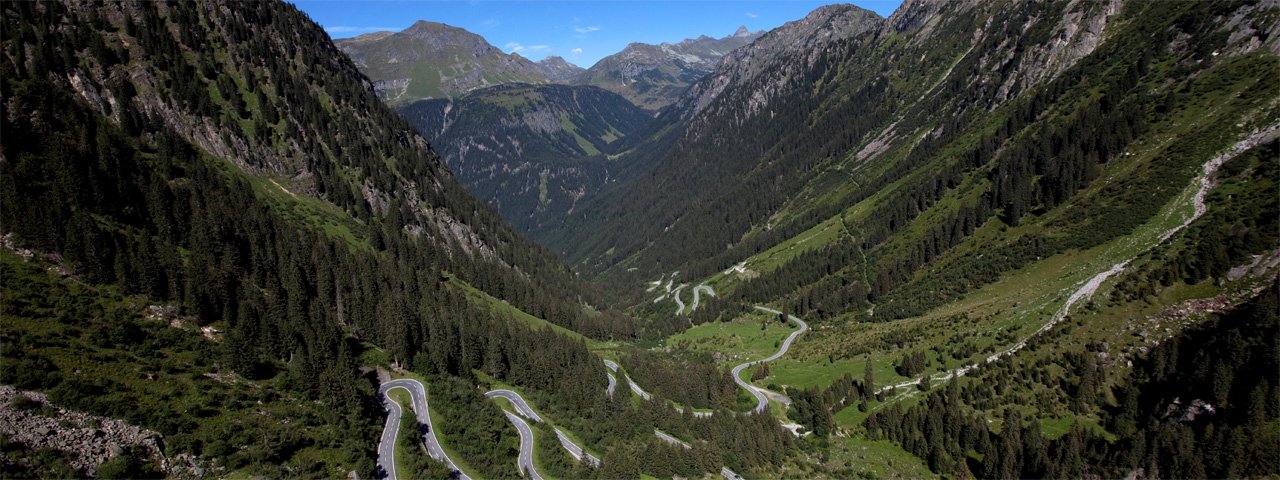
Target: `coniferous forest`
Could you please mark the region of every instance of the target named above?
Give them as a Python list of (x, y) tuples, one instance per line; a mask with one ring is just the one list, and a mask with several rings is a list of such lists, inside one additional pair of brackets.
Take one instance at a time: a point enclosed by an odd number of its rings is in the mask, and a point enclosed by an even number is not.
[[(672, 46), (633, 44), (619, 78), (623, 86), (680, 77), (661, 111), (644, 110), (590, 77), (525, 85), (483, 61), (437, 66), (483, 87), (394, 109), (383, 103), (390, 88), (426, 91), (418, 78), (370, 81), (373, 59), (342, 51), (316, 11), (282, 2), (87, 2), (64, 0), (0, 3), (0, 476), (7, 478), (265, 477), (270, 478), (894, 478), (1251, 478), (1280, 476), (1280, 74), (1280, 7), (1270, 2), (909, 1), (886, 16), (851, 5), (828, 5), (740, 38), (737, 49), (692, 54)], [(453, 52), (442, 28), (361, 34), (343, 42), (428, 45)], [(466, 51), (478, 60), (500, 49), (468, 34)], [(544, 68), (511, 52), (500, 58)]]

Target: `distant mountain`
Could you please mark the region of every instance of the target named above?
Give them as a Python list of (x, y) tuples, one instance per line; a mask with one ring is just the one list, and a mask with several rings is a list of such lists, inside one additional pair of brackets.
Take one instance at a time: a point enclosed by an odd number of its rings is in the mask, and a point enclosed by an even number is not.
[(517, 54), (506, 54), (480, 36), (461, 28), (435, 22), (419, 21), (402, 32), (376, 32), (333, 42), (352, 59), (363, 73), (371, 79), (380, 96), (389, 104), (399, 105), (422, 99), (454, 97), (478, 88), (512, 82), (548, 83), (548, 69), (561, 73), (564, 69), (551, 63), (539, 65)]
[(569, 62), (558, 56), (549, 56), (536, 63), (536, 64), (550, 81), (557, 83), (567, 83), (574, 79), (587, 70)]
[(509, 222), (526, 229), (542, 224), (547, 219), (557, 220), (572, 212), (580, 198), (589, 193), (594, 194), (616, 168), (608, 157), (616, 140), (637, 130), (652, 120), (648, 113), (614, 93), (592, 86), (506, 84), (474, 91), (456, 99), (421, 100), (399, 110), (432, 144), (472, 193), (496, 207)]
[(761, 36), (764, 32), (751, 32), (741, 26), (733, 35), (718, 39), (702, 36), (695, 39), (687, 39), (674, 44), (664, 43), (658, 45), (632, 43), (618, 53), (602, 59), (573, 81), (577, 84), (594, 85), (620, 94), (637, 105), (650, 110), (657, 110), (673, 102), (692, 84), (714, 70), (720, 59), (734, 49), (744, 46)]

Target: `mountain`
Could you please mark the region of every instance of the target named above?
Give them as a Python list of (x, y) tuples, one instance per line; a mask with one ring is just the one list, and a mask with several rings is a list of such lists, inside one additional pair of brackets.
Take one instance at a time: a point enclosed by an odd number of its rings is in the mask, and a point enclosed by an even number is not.
[[(1280, 456), (1280, 448), (1253, 449), (1251, 434), (1275, 444), (1275, 412), (1261, 407), (1280, 398), (1274, 383), (1244, 364), (1275, 365), (1261, 356), (1280, 327), (1275, 311), (1280, 273), (1280, 187), (1276, 183), (1280, 154), (1280, 35), (1274, 5), (1251, 2), (906, 2), (886, 20), (848, 6), (824, 7), (731, 53), (659, 117), (652, 139), (630, 141), (618, 161), (643, 169), (580, 206), (565, 223), (534, 233), (596, 282), (630, 295), (633, 311), (672, 357), (725, 356), (753, 350), (735, 346), (780, 323), (754, 313), (763, 304), (804, 319), (810, 328), (781, 359), (735, 372), (788, 396), (787, 416), (816, 438), (830, 440), (829, 458), (886, 447), (894, 453), (821, 463), (809, 476), (917, 476), (914, 467), (943, 476), (997, 478), (1167, 476), (1203, 477), (1269, 475)], [(783, 330), (767, 338), (788, 346), (798, 332)], [(690, 313), (690, 292), (706, 306)]]
[(572, 213), (578, 200), (586, 195), (595, 193), (611, 177), (614, 167), (609, 159), (613, 143), (646, 125), (652, 119), (648, 114), (618, 95), (596, 87), (581, 86), (507, 84), (473, 91), (456, 99), (423, 100), (401, 108), (400, 113), (423, 135), (431, 139), (433, 145), (459, 179), (473, 194), (489, 203), (517, 228), (529, 229)]
[[(676, 271), (688, 282), (721, 279), (714, 287), (747, 302), (779, 302), (806, 316), (844, 321), (890, 321), (921, 316), (1015, 270), (1073, 249), (1088, 249), (1120, 241), (1153, 218), (1194, 180), (1201, 167), (1219, 151), (1276, 120), (1271, 105), (1243, 92), (1275, 91), (1274, 79), (1259, 74), (1275, 65), (1275, 38), (1266, 33), (1273, 24), (1248, 4), (1180, 8), (1084, 3), (1078, 8), (1005, 2), (973, 6), (942, 2), (914, 2), (884, 20), (849, 7), (828, 7), (767, 34), (725, 60), (665, 114), (678, 132), (654, 148), (649, 169), (579, 207), (569, 222), (537, 235), (601, 281), (615, 286), (640, 285)], [(862, 18), (845, 38), (824, 33), (839, 11)], [(753, 57), (751, 52), (782, 44), (805, 54)], [(1222, 257), (1242, 260), (1260, 252), (1253, 246)], [(1192, 18), (1251, 18), (1222, 25)], [(1171, 31), (1154, 45), (1144, 37), (1154, 31)], [(1170, 141), (1170, 133), (1198, 141), (1196, 145)], [(1258, 222), (1258, 218), (1219, 218), (1218, 222)], [(758, 64), (737, 59), (773, 58)]]
[[(801, 20), (791, 22), (757, 37), (755, 41), (725, 56), (714, 71), (705, 75), (657, 118), (647, 139), (635, 138), (620, 162), (633, 168), (623, 177), (637, 180), (622, 183), (596, 197), (565, 224), (534, 231), (533, 236), (561, 251), (571, 260), (585, 262), (590, 273), (627, 257), (643, 245), (664, 251), (650, 242), (669, 236), (655, 234), (659, 230), (665, 232), (696, 203), (708, 211), (716, 207), (710, 202), (717, 189), (731, 187), (723, 180), (761, 163), (759, 155), (776, 145), (806, 145), (816, 140), (796, 138), (815, 134), (794, 125), (810, 125), (808, 121), (796, 119), (797, 123), (769, 123), (774, 115), (759, 115), (765, 106), (784, 105), (795, 99), (777, 100), (785, 92), (798, 96), (820, 55), (858, 35), (867, 36), (878, 30), (885, 21), (869, 11), (848, 5), (836, 5), (818, 8)], [(596, 217), (625, 222), (648, 218), (624, 233), (611, 224), (610, 230), (597, 230)], [(752, 127), (767, 123), (768, 136), (741, 126), (746, 121), (756, 122)], [(609, 259), (589, 258), (602, 251), (613, 251)], [(768, 202), (773, 196), (749, 195), (745, 197)], [(733, 111), (701, 112), (709, 108), (737, 109)], [(718, 133), (718, 129), (733, 126), (733, 132)], [(689, 246), (670, 251), (685, 252)], [(742, 112), (749, 109), (755, 119)]]
[(507, 54), (490, 44), (482, 37), (464, 29), (434, 22), (419, 21), (401, 32), (376, 32), (334, 41), (339, 48), (353, 59), (362, 72), (372, 80), (380, 96), (389, 104), (400, 105), (421, 99), (454, 97), (478, 88), (512, 82), (547, 83), (550, 70), (561, 76), (570, 67), (553, 62), (537, 64), (515, 53)]
[[(580, 478), (700, 477), (1237, 478), (1275, 476), (1280, 464), (1280, 357), (1280, 76), (1280, 16), (1273, 2), (908, 1), (888, 18), (846, 5), (823, 7), (732, 52), (652, 118), (599, 87), (505, 84), (414, 105), (416, 127), (388, 107), (370, 81), (308, 16), (284, 2), (0, 2), (0, 364), (0, 475), (7, 477)], [(609, 168), (599, 187), (559, 219), (531, 222), (532, 231), (574, 266), (527, 240), (460, 184), (477, 152), (546, 175), (550, 204), (557, 157)], [(474, 177), (527, 196), (528, 173), (484, 176)], [(460, 152), (459, 177), (430, 143)]]
[(576, 65), (569, 63), (559, 56), (548, 56), (542, 60), (537, 62), (537, 65), (545, 76), (552, 82), (559, 83), (567, 83), (581, 74), (586, 70)]
[(638, 43), (630, 44), (618, 53), (603, 58), (577, 77), (573, 82), (580, 85), (593, 85), (618, 93), (642, 108), (650, 110), (658, 110), (669, 104), (694, 82), (714, 69), (719, 60), (731, 51), (748, 43), (760, 36), (763, 32), (749, 32), (745, 27), (741, 27), (732, 35), (717, 39), (703, 36), (674, 43), (664, 43), (657, 45)]
[[(374, 452), (384, 412), (372, 369), (415, 365), (419, 374), (453, 378), (433, 385), (433, 406), (489, 412), (464, 418), (441, 432), (487, 476), (499, 476), (507, 461), (485, 461), (496, 444), (463, 441), (461, 430), (491, 430), (501, 442), (514, 442), (498, 408), (485, 400), (466, 379), (488, 358), (489, 374), (531, 387), (536, 384), (506, 376), (555, 360), (561, 372), (583, 369), (584, 383), (543, 376), (536, 388), (596, 393), (605, 388), (599, 361), (582, 346), (581, 336), (628, 338), (629, 319), (608, 311), (597, 295), (545, 250), (524, 239), (460, 185), (421, 135), (379, 99), (372, 84), (306, 15), (281, 2), (87, 5), (76, 2), (5, 3), (0, 61), (4, 136), (0, 166), (0, 276), (4, 276), (2, 351), (6, 403), (5, 431), (39, 431), (5, 440), (5, 476), (125, 476), (225, 474), (375, 478)], [(535, 345), (516, 347), (536, 333), (504, 312), (515, 309), (553, 320)]]

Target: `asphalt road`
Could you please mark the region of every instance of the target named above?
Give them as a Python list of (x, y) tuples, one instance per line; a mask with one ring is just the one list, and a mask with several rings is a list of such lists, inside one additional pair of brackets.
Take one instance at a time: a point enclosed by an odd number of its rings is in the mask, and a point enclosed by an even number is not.
[(520, 446), (518, 458), (518, 467), (522, 474), (527, 474), (531, 480), (542, 480), (533, 463), (533, 433), (530, 426), (519, 416), (504, 409), (504, 413), (510, 422), (517, 428), (520, 439)]
[(557, 427), (554, 430), (563, 448), (571, 454), (578, 461), (584, 461), (593, 466), (598, 467), (602, 464), (598, 458), (586, 451), (572, 440), (564, 431)]
[(501, 389), (497, 389), (485, 393), (486, 397), (491, 399), (499, 397), (504, 398), (511, 402), (519, 414), (538, 423), (544, 423), (543, 419), (538, 415), (518, 393), (511, 390)]
[(693, 291), (693, 301), (689, 311), (696, 311), (699, 305), (700, 299), (700, 292), (705, 290), (709, 296), (715, 297), (716, 293), (710, 285), (702, 284), (695, 287)]
[(390, 399), (388, 392), (394, 388), (403, 388), (410, 393), (418, 423), (426, 426), (426, 432), (421, 436), (429, 454), (434, 459), (444, 462), (450, 470), (456, 473), (461, 480), (470, 480), (446, 453), (440, 445), (430, 418), (429, 409), (424, 386), (419, 381), (412, 379), (396, 379), (381, 384), (379, 391), (389, 412), (387, 422), (378, 448), (379, 456), (379, 463), (390, 479), (397, 480), (394, 464), (394, 445), (399, 432), (401, 410), (398, 404)]
[[(768, 406), (768, 397), (758, 388), (742, 380), (740, 374), (744, 369), (757, 364), (769, 362), (778, 359), (786, 353), (795, 339), (808, 330), (807, 323), (793, 315), (787, 315), (788, 319), (798, 324), (800, 328), (788, 336), (783, 342), (779, 351), (770, 356), (763, 359), (747, 362), (734, 367), (731, 372), (735, 383), (753, 395), (757, 401), (757, 405), (753, 412), (758, 413), (765, 411)], [(761, 306), (754, 306), (755, 309), (774, 314), (781, 314), (776, 310)]]
[(631, 379), (628, 375), (624, 373), (623, 375), (632, 391), (641, 397), (646, 400), (651, 400), (651, 395), (643, 389)]
[(667, 442), (672, 444), (681, 446), (686, 449), (690, 449), (691, 447), (689, 444), (661, 431), (662, 430), (655, 429), (654, 432), (657, 437)]
[(383, 398), (384, 408), (388, 411), (388, 415), (378, 448), (378, 464), (384, 474), (386, 479), (395, 480), (399, 478), (395, 469), (394, 454), (394, 449), (402, 414), (402, 409), (398, 403), (394, 401), (384, 392)]
[[(485, 393), (486, 397), (491, 399), (501, 397), (511, 402), (519, 415), (538, 423), (546, 423), (518, 392), (505, 389), (497, 389)], [(600, 466), (600, 460), (596, 457), (585, 451), (583, 447), (577, 444), (562, 430), (557, 427), (553, 428), (561, 445), (572, 457), (579, 461), (585, 461), (594, 466)]]

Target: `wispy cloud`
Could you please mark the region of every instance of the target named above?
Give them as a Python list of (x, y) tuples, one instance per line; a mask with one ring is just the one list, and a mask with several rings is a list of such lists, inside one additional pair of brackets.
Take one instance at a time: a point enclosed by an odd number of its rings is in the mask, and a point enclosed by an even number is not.
[(596, 26), (588, 26), (586, 27), (574, 27), (574, 31), (581, 34), (585, 34), (594, 32), (600, 30), (600, 27)]
[(583, 49), (581, 48), (575, 48), (570, 51), (570, 52), (574, 57), (578, 56), (583, 53)]
[(550, 47), (544, 44), (524, 45), (518, 42), (507, 42), (504, 46), (509, 52), (514, 53), (525, 51), (535, 52), (548, 50)]
[(750, 18), (758, 18), (759, 16), (758, 14), (750, 12), (746, 12), (745, 15)]
[(495, 19), (487, 19), (480, 23), (482, 27), (489, 28), (495, 28), (501, 25), (501, 22)]
[(398, 31), (402, 28), (379, 26), (337, 26), (323, 27), (327, 32), (331, 34), (358, 33), (365, 33), (379, 31)]

